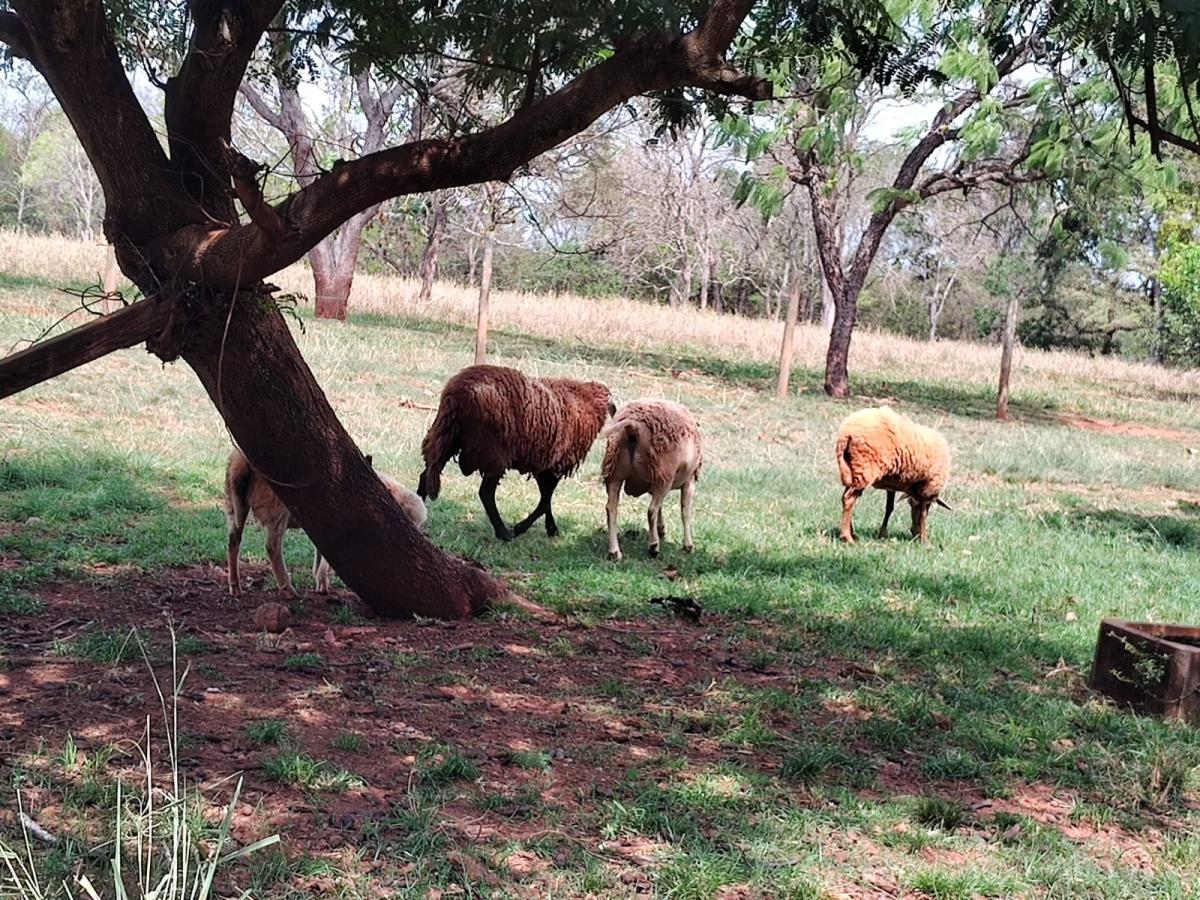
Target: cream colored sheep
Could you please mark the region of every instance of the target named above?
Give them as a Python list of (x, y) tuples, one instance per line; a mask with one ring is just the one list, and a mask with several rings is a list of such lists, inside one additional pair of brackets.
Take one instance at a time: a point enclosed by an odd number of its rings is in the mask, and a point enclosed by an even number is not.
[[(282, 542), (286, 529), (302, 527), (271, 488), (268, 482), (253, 469), (240, 449), (234, 448), (228, 459), (225, 486), (225, 507), (228, 529), (228, 545), (227, 554), (229, 591), (234, 596), (240, 596), (241, 588), (238, 571), (241, 541), (246, 521), (251, 513), (267, 532), (267, 551), (269, 560), (279, 588), (294, 596), (299, 595), (292, 582), (283, 558)], [(418, 495), (386, 474), (376, 473), (397, 503), (417, 528), (421, 528), (426, 520), (426, 506)], [(317, 548), (315, 552), (313, 571), (318, 591), (325, 594), (329, 590), (331, 567)]]
[(861, 410), (848, 416), (840, 427), (836, 444), (837, 461), (844, 490), (840, 538), (848, 543), (856, 540), (851, 517), (855, 504), (867, 486), (887, 490), (886, 510), (878, 536), (886, 538), (888, 521), (893, 510), (896, 491), (907, 493), (912, 509), (912, 535), (928, 543), (927, 515), (933, 503), (949, 508), (939, 497), (949, 478), (951, 462), (949, 445), (935, 429), (917, 424), (886, 406)]
[(649, 556), (658, 556), (660, 541), (666, 537), (661, 503), (669, 490), (680, 489), (685, 552), (693, 549), (692, 518), (695, 489), (702, 462), (701, 438), (696, 420), (683, 405), (666, 400), (645, 400), (631, 403), (623, 407), (605, 430), (607, 444), (602, 466), (602, 473), (607, 489), (607, 518), (610, 560), (621, 560), (617, 531), (618, 506), (622, 487), (629, 496), (651, 495), (647, 516), (649, 529)]

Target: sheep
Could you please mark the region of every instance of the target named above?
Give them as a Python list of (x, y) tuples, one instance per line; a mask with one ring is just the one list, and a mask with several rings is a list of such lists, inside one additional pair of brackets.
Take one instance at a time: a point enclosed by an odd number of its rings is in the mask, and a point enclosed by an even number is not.
[(844, 486), (840, 538), (851, 544), (856, 538), (852, 522), (853, 507), (865, 489), (872, 486), (887, 491), (885, 515), (879, 531), (879, 538), (885, 538), (897, 491), (907, 494), (912, 508), (912, 536), (928, 544), (927, 516), (932, 503), (950, 509), (939, 496), (948, 481), (951, 462), (949, 445), (935, 429), (917, 424), (885, 406), (857, 411), (847, 417), (840, 426), (836, 443), (836, 453), (841, 479)]
[[(225, 508), (228, 531), (228, 582), (231, 595), (240, 597), (241, 589), (238, 570), (241, 540), (247, 518), (251, 514), (267, 531), (267, 552), (278, 587), (295, 597), (300, 597), (292, 582), (283, 558), (282, 545), (286, 529), (302, 527), (270, 487), (266, 479), (253, 470), (242, 451), (236, 448), (229, 454), (225, 483)], [(388, 475), (376, 473), (397, 503), (417, 528), (422, 528), (426, 518), (426, 506), (415, 493)], [(318, 549), (315, 549), (313, 572), (318, 591), (323, 594), (329, 591), (331, 568)], [(368, 455), (365, 460), (371, 465), (373, 459)]]
[(648, 553), (652, 558), (658, 555), (660, 541), (666, 537), (661, 503), (669, 490), (679, 489), (681, 494), (681, 513), (684, 536), (683, 550), (689, 552), (693, 550), (692, 515), (696, 484), (702, 464), (701, 438), (697, 422), (689, 410), (680, 404), (664, 400), (644, 400), (630, 403), (623, 407), (605, 431), (607, 442), (602, 468), (608, 498), (606, 506), (610, 560), (618, 561), (622, 558), (617, 535), (617, 522), (621, 488), (630, 496), (651, 495), (647, 516), (649, 535)]
[[(498, 540), (508, 541), (525, 532), (544, 514), (547, 534), (552, 538), (560, 532), (552, 512), (552, 496), (559, 482), (581, 464), (609, 415), (615, 412), (609, 389), (602, 383), (559, 378), (531, 378), (512, 368), (478, 364), (461, 370), (447, 382), (442, 392), (436, 416), (421, 446), (426, 466), (416, 491), (422, 499), (438, 498), (442, 469), (455, 454), (464, 476), (477, 471), (483, 476), (478, 495)], [(534, 477), (540, 490), (540, 501), (529, 516), (509, 529), (496, 509), (495, 494), (500, 479), (510, 468)]]

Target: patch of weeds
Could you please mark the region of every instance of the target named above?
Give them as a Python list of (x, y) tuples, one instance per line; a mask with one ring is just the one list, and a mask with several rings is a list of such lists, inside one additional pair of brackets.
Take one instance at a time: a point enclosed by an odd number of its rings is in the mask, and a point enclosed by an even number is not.
[(37, 597), (25, 591), (21, 591), (4, 584), (0, 584), (0, 615), (36, 615), (42, 613), (45, 608), (44, 602)]
[(364, 746), (364, 741), (360, 734), (352, 732), (339, 732), (334, 738), (332, 743), (334, 748), (341, 751), (356, 753), (361, 752)]
[(141, 659), (142, 653), (141, 647), (133, 630), (125, 632), (97, 630), (82, 632), (74, 641), (55, 643), (53, 650), (57, 655), (74, 657), (108, 665), (116, 665)]
[(914, 729), (902, 723), (890, 718), (877, 716), (862, 723), (859, 727), (859, 733), (881, 751), (894, 752), (912, 748), (916, 742), (916, 733)]
[(864, 787), (874, 781), (874, 774), (862, 759), (838, 747), (827, 744), (806, 744), (795, 749), (784, 756), (780, 765), (780, 775), (787, 780), (802, 784), (810, 784), (826, 773), (844, 775), (855, 787)]
[(911, 881), (911, 888), (934, 900), (968, 900), (979, 897), (998, 897), (1011, 896), (1012, 885), (1002, 880), (978, 871), (960, 871), (952, 872), (940, 869), (928, 869), (917, 874)]
[(554, 657), (562, 659), (571, 658), (576, 655), (576, 650), (575, 646), (570, 639), (563, 635), (557, 635), (548, 642), (548, 652)]
[(506, 818), (524, 821), (534, 818), (544, 807), (541, 793), (535, 784), (523, 784), (512, 796), (494, 792), (480, 796), (476, 804), (483, 810), (496, 813)]
[(505, 763), (518, 768), (545, 771), (551, 767), (551, 756), (548, 752), (539, 750), (531, 751), (511, 751), (505, 754)]
[(929, 778), (943, 780), (976, 780), (983, 774), (983, 766), (979, 759), (970, 753), (956, 748), (951, 748), (938, 755), (930, 757), (922, 762), (921, 772)]
[(419, 665), (422, 659), (420, 655), (416, 653), (404, 651), (398, 651), (390, 655), (389, 659), (392, 665), (397, 668), (404, 669), (410, 668)]
[(324, 661), (320, 654), (313, 652), (308, 652), (292, 655), (286, 658), (283, 663), (285, 668), (302, 670), (306, 669), (311, 670), (318, 670), (324, 667)]
[(778, 735), (763, 722), (757, 710), (750, 709), (746, 711), (738, 722), (729, 729), (722, 740), (726, 743), (741, 746), (761, 747), (776, 743), (779, 739)]
[(287, 727), (283, 721), (275, 719), (266, 719), (248, 723), (244, 729), (245, 735), (250, 742), (258, 746), (275, 745), (280, 744), (286, 735)]
[(365, 621), (361, 615), (351, 606), (347, 604), (341, 604), (335, 608), (331, 616), (332, 622), (339, 625), (349, 626), (360, 625)]
[(176, 650), (180, 655), (193, 656), (209, 654), (217, 652), (219, 648), (210, 642), (195, 636), (184, 636), (178, 638), (176, 642)]
[(936, 828), (949, 832), (953, 831), (959, 827), (966, 821), (968, 814), (966, 807), (960, 802), (936, 796), (925, 796), (918, 800), (912, 814), (914, 821), (932, 828)]
[(284, 784), (296, 785), (306, 789), (339, 793), (355, 788), (363, 786), (364, 782), (359, 776), (342, 769), (332, 766), (325, 761), (315, 760), (304, 754), (289, 751), (280, 753), (264, 762), (261, 767), (265, 778)]
[(468, 781), (476, 779), (479, 774), (477, 766), (453, 747), (444, 745), (423, 750), (419, 759), (419, 773), (422, 780), (434, 785), (443, 785), (458, 781)]
[(278, 884), (290, 876), (291, 870), (287, 857), (282, 851), (274, 850), (269, 852), (253, 854), (246, 863), (250, 883), (248, 893), (252, 896), (264, 896), (268, 889)]
[(616, 699), (620, 699), (633, 697), (636, 693), (635, 689), (626, 683), (615, 679), (606, 679), (599, 682), (596, 686), (597, 693), (605, 697)]

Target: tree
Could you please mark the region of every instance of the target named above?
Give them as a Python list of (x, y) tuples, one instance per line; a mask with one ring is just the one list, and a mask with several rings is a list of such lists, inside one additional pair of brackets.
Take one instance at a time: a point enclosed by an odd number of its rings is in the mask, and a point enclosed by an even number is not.
[(122, 270), (147, 298), (0, 363), (0, 397), (116, 349), (143, 342), (164, 361), (183, 359), (197, 374), (235, 440), (349, 586), (379, 614), (464, 617), (504, 596), (504, 588), (487, 573), (445, 555), (416, 530), (391, 499), (336, 416), (300, 354), (266, 277), (302, 257), (343, 223), (389, 198), (509, 177), (529, 160), (580, 131), (608, 111), (642, 93), (665, 92), (689, 106), (701, 101), (695, 91), (753, 99), (770, 97), (770, 83), (738, 70), (725, 56), (754, 4), (751, 0), (716, 0), (685, 15), (642, 2), (566, 7), (547, 1), (522, 4), (498, 19), (490, 2), (463, 0), (430, 17), (422, 0), (298, 3), (289, 22), (316, 43), (338, 43), (342, 59), (422, 63), (448, 46), (479, 59), (470, 76), (504, 98), (507, 119), (454, 138), (426, 138), (334, 164), (275, 205), (262, 196), (258, 165), (231, 146), (234, 103), (253, 53), (283, 7), (282, 0), (199, 0), (187, 6), (189, 39), (164, 86), (165, 148), (133, 92), (125, 67), (158, 39), (167, 44), (180, 32), (181, 5), (139, 0), (0, 0), (0, 44), (35, 67), (53, 90), (97, 174), (106, 203), (105, 230)]
[[(302, 186), (311, 185), (327, 168), (316, 128), (300, 97), (293, 42), (284, 34), (276, 32), (270, 38), (269, 68), (278, 99), (273, 106), (249, 80), (242, 83), (241, 92), (257, 115), (287, 140), (295, 182)], [(314, 276), (316, 316), (344, 321), (364, 229), (378, 213), (381, 203), (354, 214), (308, 252), (308, 257)], [(336, 96), (330, 144), (337, 147), (358, 145), (363, 155), (376, 153), (386, 145), (391, 117), (403, 90), (403, 84), (378, 85), (369, 65), (351, 74), (356, 110)], [(355, 114), (361, 115), (364, 124), (360, 135), (354, 122)], [(337, 87), (338, 79), (326, 79), (326, 84)]]
[[(787, 178), (808, 192), (822, 270), (836, 309), (826, 358), (825, 391), (836, 398), (849, 395), (848, 354), (858, 311), (858, 299), (886, 233), (900, 212), (932, 198), (953, 193), (964, 195), (987, 186), (1017, 184), (1042, 177), (1040, 167), (1047, 154), (1062, 152), (1063, 137), (1054, 126), (1064, 113), (1059, 95), (1047, 89), (1046, 78), (1030, 83), (1027, 65), (1053, 65), (1056, 56), (1045, 40), (1050, 21), (1045, 7), (1023, 2), (938, 7), (916, 2), (890, 5), (899, 57), (889, 69), (896, 91), (903, 93), (927, 81), (932, 89), (923, 97), (938, 106), (928, 125), (902, 133), (906, 148), (890, 182), (871, 192), (872, 212), (860, 231), (851, 235), (846, 226), (844, 181), (860, 168), (863, 151), (860, 139), (864, 114), (877, 94), (878, 79), (865, 74), (845, 45), (835, 44), (805, 65), (782, 65), (775, 78), (792, 98), (767, 127), (757, 129), (746, 119), (733, 126), (752, 159), (769, 153), (774, 178)], [(750, 198), (756, 179), (750, 177), (741, 194)]]

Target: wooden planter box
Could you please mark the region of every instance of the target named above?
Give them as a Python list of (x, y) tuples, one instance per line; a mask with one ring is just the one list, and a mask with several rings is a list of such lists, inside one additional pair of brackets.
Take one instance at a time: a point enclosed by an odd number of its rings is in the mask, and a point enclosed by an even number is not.
[(1138, 711), (1168, 719), (1200, 724), (1200, 627), (1133, 622), (1117, 619), (1103, 619), (1100, 626), (1090, 685), (1109, 697)]

